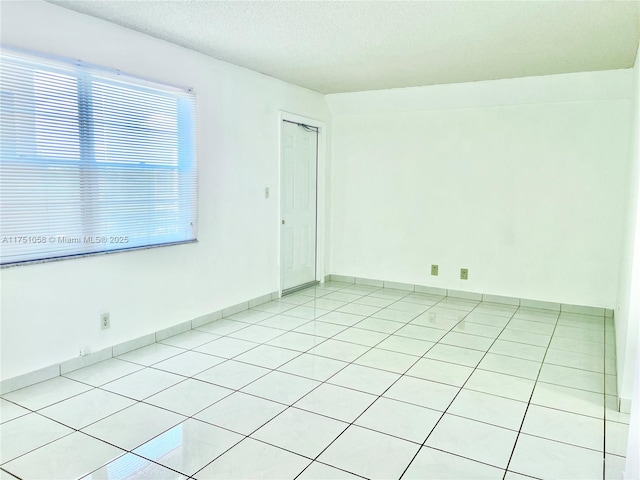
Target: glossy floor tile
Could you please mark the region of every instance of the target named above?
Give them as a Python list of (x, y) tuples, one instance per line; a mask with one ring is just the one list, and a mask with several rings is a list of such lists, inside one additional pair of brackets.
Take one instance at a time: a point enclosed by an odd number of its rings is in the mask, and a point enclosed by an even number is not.
[(375, 401), (377, 396), (347, 388), (324, 383), (294, 404), (295, 407), (323, 415), (346, 422), (352, 422), (356, 419)]
[(3, 399), (0, 399), (0, 422), (3, 423), (25, 415), (31, 411), (14, 403), (7, 401)]
[(399, 374), (355, 364), (351, 364), (336, 374), (327, 381), (330, 383), (376, 395), (380, 395), (390, 387), (400, 376)]
[(401, 374), (405, 372), (420, 359), (418, 356), (385, 350), (377, 348), (373, 348), (358, 358), (355, 362), (357, 364)]
[(595, 450), (603, 450), (604, 442), (601, 420), (595, 418), (534, 405), (530, 405), (525, 418), (521, 431), (530, 435), (566, 443)]
[(383, 395), (385, 397), (441, 411), (445, 411), (459, 392), (459, 388), (453, 386), (409, 376), (403, 376), (388, 389)]
[(527, 403), (467, 389), (463, 389), (457, 396), (446, 412), (455, 415), (497, 426), (514, 430), (520, 429), (522, 423), (527, 409)]
[(189, 378), (152, 396), (145, 399), (144, 402), (186, 416), (191, 416), (211, 405), (234, 392), (233, 390), (206, 382)]
[(65, 374), (65, 377), (96, 387), (103, 385), (129, 374), (135, 372), (144, 368), (144, 366), (114, 358), (112, 358)]
[(135, 449), (133, 453), (172, 469), (188, 475), (192, 475), (242, 440), (244, 436), (195, 419), (189, 419), (177, 425)]
[(92, 436), (106, 441), (123, 449), (132, 450), (152, 438), (185, 420), (184, 416), (153, 406), (142, 403), (139, 403), (86, 427), (82, 431)]
[(198, 472), (195, 477), (199, 480), (206, 480), (211, 479), (224, 480), (268, 479), (272, 480), (293, 479), (309, 465), (309, 459), (277, 447), (246, 437), (243, 441)]
[(177, 355), (184, 353), (184, 349), (160, 343), (155, 343), (126, 353), (119, 356), (116, 358), (118, 359), (145, 366), (149, 366)]
[(473, 368), (432, 359), (424, 358), (418, 360), (407, 372), (408, 375), (441, 383), (449, 384), (455, 386), (463, 386), (473, 371)]
[(603, 478), (603, 456), (602, 452), (587, 449), (546, 439), (521, 434), (518, 439), (509, 468), (513, 471), (538, 478), (556, 478), (569, 479), (594, 480)]
[(305, 353), (280, 367), (279, 370), (288, 373), (320, 381), (324, 381), (331, 377), (349, 364), (341, 361), (309, 354)]
[(75, 432), (71, 434), (15, 459), (7, 464), (2, 464), (4, 468), (19, 478), (48, 479), (79, 478), (91, 472), (125, 453), (125, 451), (80, 432)]
[(336, 282), (328, 283), (252, 308), (113, 358), (0, 397), (0, 466), (3, 479), (268, 479), (423, 479), (493, 480), (621, 478), (626, 452), (629, 416), (616, 411), (615, 374), (611, 320), (599, 317)]
[(95, 422), (111, 415), (136, 403), (135, 400), (100, 389), (93, 389), (89, 391), (42, 409), (39, 413), (60, 423), (74, 429), (81, 429)]
[(211, 368), (195, 376), (196, 379), (215, 384), (232, 389), (239, 389), (253, 382), (259, 378), (269, 373), (269, 369), (231, 360), (229, 360)]
[(517, 436), (517, 432), (481, 422), (452, 415), (446, 413), (440, 421), (425, 443), (426, 446), (449, 452), (500, 468), (506, 468)]
[(333, 443), (319, 456), (318, 460), (367, 478), (399, 478), (402, 473), (419, 448), (418, 444), (354, 425), (352, 425)]
[(283, 412), (251, 435), (251, 437), (301, 455), (311, 458), (315, 458), (336, 438), (347, 428), (348, 424), (331, 418), (295, 408), (289, 408)]
[(295, 402), (318, 386), (320, 382), (310, 379), (289, 374), (277, 371), (273, 371), (242, 389), (243, 392), (274, 401), (289, 405)]
[(187, 480), (186, 476), (131, 453), (127, 453), (91, 473), (83, 478), (83, 480), (104, 480), (127, 479), (156, 480)]
[(7, 462), (65, 436), (74, 433), (72, 429), (54, 421), (35, 413), (31, 413), (2, 424), (0, 427), (0, 460), (3, 465)]
[(442, 413), (438, 411), (386, 398), (381, 397), (357, 419), (355, 423), (360, 426), (383, 433), (418, 443), (423, 443), (441, 417)]
[(153, 368), (180, 375), (190, 377), (208, 369), (224, 361), (226, 359), (193, 351), (188, 351), (160, 362), (153, 365)]
[(64, 377), (57, 377), (10, 393), (3, 396), (4, 399), (31, 410), (38, 410), (89, 390), (93, 387)]
[(297, 480), (355, 480), (363, 478), (349, 473), (343, 470), (338, 469), (319, 462), (315, 461), (307, 467), (297, 478)]
[(190, 330), (180, 334), (166, 338), (160, 341), (159, 343), (182, 348), (189, 349), (202, 345), (219, 338), (220, 336), (196, 330)]
[(100, 388), (108, 391), (137, 400), (142, 400), (185, 380), (183, 376), (151, 368), (147, 368), (136, 372), (104, 385)]
[(502, 480), (504, 473), (502, 469), (494, 467), (462, 457), (438, 450), (427, 447), (423, 447), (415, 458), (402, 478), (409, 480)]
[(245, 435), (249, 435), (287, 408), (285, 405), (250, 395), (240, 392), (236, 392), (231, 395), (196, 414), (195, 418)]

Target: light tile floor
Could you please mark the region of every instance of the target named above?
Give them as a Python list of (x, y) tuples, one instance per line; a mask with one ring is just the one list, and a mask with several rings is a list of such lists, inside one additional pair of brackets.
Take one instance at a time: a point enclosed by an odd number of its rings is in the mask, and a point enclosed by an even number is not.
[(615, 352), (612, 320), (593, 316), (516, 307), (365, 286), (328, 282), (117, 357), (2, 396), (1, 402), (1, 479), (185, 479), (349, 479), (353, 478), (410, 479), (621, 479), (629, 417), (615, 411)]

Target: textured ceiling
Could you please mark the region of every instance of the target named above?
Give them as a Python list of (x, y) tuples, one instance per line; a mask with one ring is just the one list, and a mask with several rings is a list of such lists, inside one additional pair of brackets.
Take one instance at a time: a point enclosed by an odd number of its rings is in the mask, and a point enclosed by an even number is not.
[(639, 37), (639, 2), (613, 1), (405, 1), (397, 2), (375, 1), (208, 1), (50, 0), (55, 4), (110, 21), (247, 68), (323, 93), (331, 93), (450, 83), (632, 67)]

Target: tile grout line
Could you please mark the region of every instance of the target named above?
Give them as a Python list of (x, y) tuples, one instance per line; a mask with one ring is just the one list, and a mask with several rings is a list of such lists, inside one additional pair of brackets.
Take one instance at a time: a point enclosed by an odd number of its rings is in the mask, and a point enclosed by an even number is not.
[[(443, 297), (437, 302), (427, 307), (424, 312), (416, 314), (413, 318), (407, 321), (403, 322), (395, 322), (402, 325), (392, 333), (387, 334), (387, 336), (376, 344), (372, 346), (367, 350), (350, 362), (344, 362), (347, 363), (343, 368), (336, 372), (318, 385), (315, 388), (308, 392), (299, 399), (298, 399), (284, 410), (264, 424), (257, 429), (256, 431), (272, 421), (280, 415), (290, 408), (294, 408), (309, 412), (310, 413), (332, 419), (334, 418), (315, 412), (311, 412), (307, 410), (301, 409), (298, 407), (294, 407), (294, 404), (298, 402), (314, 391), (318, 388), (323, 384), (335, 385), (327, 382), (332, 378), (351, 365), (357, 365), (362, 366), (368, 368), (372, 368), (377, 369), (374, 367), (370, 367), (363, 365), (355, 364), (356, 360), (372, 350), (378, 345), (394, 334), (396, 332), (401, 329), (408, 324), (413, 320), (427, 311), (431, 308), (436, 305), (447, 297)], [(318, 461), (318, 457), (334, 442), (357, 420), (362, 414), (375, 403), (376, 399), (355, 419), (350, 423), (347, 426), (340, 434), (315, 457), (312, 461), (299, 475), (301, 475), (314, 461)], [(380, 308), (375, 312), (370, 315), (363, 318), (358, 322), (346, 328), (348, 329), (354, 327), (363, 321), (369, 318), (377, 318), (371, 316), (384, 308), (388, 308), (391, 305), (400, 301), (401, 301), (411, 294), (413, 292), (408, 292), (406, 295), (399, 297), (393, 302), (385, 307)], [(359, 392), (359, 390), (348, 387), (341, 386), (337, 384), (336, 386)], [(385, 391), (389, 388), (403, 376), (402, 374), (391, 384)], [(363, 297), (369, 296), (381, 289), (376, 290), (371, 292), (367, 295), (363, 295)], [(418, 361), (423, 357), (418, 357), (412, 366), (407, 369), (407, 371)], [(343, 332), (337, 332), (332, 338)], [(349, 423), (342, 420), (334, 419), (345, 423)], [(385, 393), (383, 392), (382, 394), (378, 395), (378, 399)], [(394, 374), (398, 375), (398, 373), (394, 372), (389, 372)], [(273, 445), (278, 448), (283, 448), (276, 445)], [(362, 392), (365, 393), (372, 395), (368, 392)], [(348, 313), (347, 311), (342, 313)], [(407, 313), (412, 313), (411, 311)], [(420, 304), (424, 306), (424, 304)], [(435, 344), (431, 348), (436, 345)], [(254, 431), (252, 434), (256, 432)]]
[[(432, 346), (409, 367), (405, 371), (405, 373), (399, 375), (399, 377), (393, 382), (381, 393), (377, 397), (372, 403), (353, 420), (352, 420), (342, 432), (326, 446), (325, 446), (315, 458), (314, 461), (315, 461), (329, 448), (345, 433), (347, 429), (354, 425), (356, 421), (374, 405), (378, 399), (379, 399), (394, 385), (418, 362), (438, 343), (436, 342)], [(464, 316), (460, 318), (456, 324), (451, 327), (447, 332), (449, 332), (465, 318), (470, 312), (466, 312)], [(447, 297), (445, 297), (427, 309), (423, 313), (429, 310), (433, 307), (437, 305)], [(413, 320), (422, 314), (417, 314), (412, 320)], [(405, 324), (405, 326), (409, 324), (411, 320)], [(478, 302), (476, 306), (482, 302)], [(383, 433), (383, 435), (389, 435), (387, 434)], [(418, 451), (421, 450), (419, 446)], [(442, 339), (446, 334), (441, 337)], [(303, 473), (301, 471), (300, 475)], [(399, 302), (401, 299), (398, 299)]]
[[(324, 384), (334, 385), (328, 382), (329, 380), (347, 368), (352, 365), (359, 365), (354, 363), (355, 361), (373, 349), (377, 345), (381, 343), (392, 335), (394, 333), (389, 333), (385, 338), (381, 340), (376, 344), (372, 346), (369, 346), (369, 348), (361, 354), (349, 362), (345, 362), (346, 365), (326, 379), (320, 383), (314, 388), (298, 399), (290, 405), (284, 410), (264, 424), (259, 427), (256, 431), (271, 422), (280, 415), (290, 408), (298, 408), (293, 406), (293, 405), (306, 397), (319, 388)], [(352, 423), (346, 422), (342, 420), (337, 420), (347, 424), (344, 430), (317, 455), (313, 458), (310, 464), (298, 474), (295, 478), (302, 474), (308, 467), (314, 463), (325, 450), (347, 430)], [(376, 313), (385, 308), (387, 308), (391, 305), (398, 302), (407, 297), (411, 293), (407, 293), (407, 294), (394, 300), (393, 302), (385, 307), (381, 307), (370, 315), (363, 318), (359, 321), (352, 325), (346, 328), (352, 328), (368, 318), (376, 318), (371, 316)], [(412, 320), (405, 322), (396, 322), (400, 324), (400, 325), (395, 331), (399, 330), (408, 324)], [(371, 292), (367, 295), (363, 295), (363, 297), (371, 295), (376, 292), (380, 290), (380, 289)], [(343, 332), (338, 332), (328, 339), (332, 339), (336, 336)], [(346, 387), (341, 388), (346, 388), (350, 390), (358, 391), (360, 390), (353, 389)], [(369, 408), (376, 401), (374, 400), (367, 408)], [(316, 415), (322, 415), (314, 412), (308, 412)], [(412, 318), (415, 318), (421, 314), (417, 314)], [(347, 311), (342, 313), (348, 313)], [(371, 366), (366, 368), (372, 368)], [(326, 418), (332, 418), (331, 416)], [(281, 446), (277, 448), (282, 448)], [(300, 410), (307, 411), (302, 409)], [(427, 308), (425, 311), (429, 309)], [(256, 432), (254, 431), (252, 434)], [(338, 307), (341, 308), (343, 307)], [(347, 342), (350, 343), (352, 342)], [(345, 360), (340, 360), (343, 361)], [(367, 393), (369, 392), (364, 392)], [(348, 472), (351, 473), (353, 472)]]
[[(257, 428), (248, 435), (247, 434), (246, 438), (251, 438), (254, 440), (262, 441), (250, 436), (263, 427), (273, 421), (285, 412), (291, 408), (297, 408), (292, 406), (310, 394), (324, 384), (331, 378), (339, 373), (351, 365), (354, 364), (353, 362), (372, 349), (374, 347), (371, 347), (353, 360), (354, 361), (348, 362), (344, 362), (347, 364), (324, 381), (320, 382), (311, 390), (305, 394), (301, 397), (297, 399), (292, 403), (290, 404), (284, 409), (279, 413)], [(324, 343), (327, 340), (332, 339), (332, 338), (346, 330), (346, 329), (351, 328), (359, 323), (369, 317), (364, 317), (358, 322), (352, 325), (347, 327), (345, 330), (338, 332), (332, 336), (326, 339), (322, 342), (320, 344)], [(310, 463), (297, 475), (296, 474), (296, 478), (304, 472), (317, 458), (320, 454), (319, 454), (314, 458), (312, 458)], [(192, 475), (195, 475), (200, 471), (207, 467), (209, 465), (213, 463), (219, 456), (212, 460)], [(315, 345), (315, 346), (309, 349), (305, 352), (301, 353), (301, 355), (308, 352), (310, 350), (317, 347), (317, 345)], [(286, 361), (284, 365), (292, 361), (299, 357), (299, 356), (287, 362)], [(276, 445), (271, 445), (277, 448), (284, 448), (282, 447)], [(249, 384), (241, 388), (244, 388), (254, 382), (250, 382)], [(296, 452), (291, 452), (297, 455), (301, 455), (300, 454)], [(268, 442), (262, 442), (270, 445)], [(310, 458), (303, 455), (302, 454), (303, 457), (308, 458)], [(378, 309), (375, 313), (382, 309)], [(389, 337), (391, 335), (388, 335), (385, 339)], [(346, 430), (349, 426), (349, 425), (344, 429)], [(398, 329), (402, 328), (402, 326), (401, 325)], [(283, 449), (289, 451), (288, 449), (285, 448)], [(275, 369), (271, 371), (278, 371)], [(380, 343), (385, 340), (380, 340), (382, 341), (378, 343)], [(259, 398), (263, 398), (256, 395)], [(315, 415), (315, 412), (311, 412), (309, 413), (314, 413)], [(349, 313), (347, 312), (341, 312), (344, 313)], [(282, 365), (278, 367), (279, 369)], [(279, 372), (282, 373), (286, 373), (284, 372)], [(240, 392), (243, 393), (247, 393), (245, 392)], [(364, 295), (362, 296), (366, 296), (368, 295)], [(314, 301), (315, 303), (315, 298)], [(343, 307), (338, 307), (341, 308)], [(335, 311), (338, 309), (334, 310)], [(259, 377), (262, 378), (264, 377)], [(302, 377), (305, 378), (307, 377)], [(257, 378), (256, 381), (258, 380)], [(269, 400), (271, 399), (266, 399)], [(276, 402), (279, 403), (281, 402)], [(330, 418), (332, 417), (327, 417)]]
[[(468, 381), (478, 368), (478, 366), (486, 356), (499, 337), (506, 328), (509, 322), (513, 319), (520, 307), (517, 307), (514, 311), (509, 320), (502, 329), (500, 333), (486, 350), (483, 355), (465, 381), (459, 388), (458, 391), (451, 400), (443, 412), (438, 420), (433, 426), (421, 444), (418, 450), (403, 471), (399, 478), (401, 480), (404, 476), (419, 453), (426, 445), (427, 441), (440, 422), (445, 417), (446, 413), (461, 392)], [(474, 308), (470, 313), (471, 313), (476, 309)]]
[(537, 385), (544, 366), (544, 359), (545, 359), (554, 336), (555, 331), (557, 327), (561, 312), (559, 312), (554, 325), (554, 329), (550, 337), (549, 342), (546, 348), (545, 353), (542, 359), (540, 368), (537, 376), (534, 382), (534, 385), (528, 400), (522, 420), (520, 424), (516, 438), (510, 454), (509, 459), (505, 468), (505, 472), (502, 480), (504, 480), (509, 469), (516, 447), (518, 443), (527, 414)]
[[(386, 391), (390, 388), (399, 380), (405, 375), (392, 372), (400, 376), (390, 385), (379, 395), (371, 394), (378, 397), (354, 419), (350, 422), (343, 422), (348, 424), (343, 431), (335, 438), (320, 451), (312, 461), (318, 461), (318, 458), (334, 443), (345, 433), (347, 429), (351, 427), (372, 405), (375, 404), (378, 399), (382, 397)], [(406, 322), (396, 330), (392, 333), (391, 333), (384, 339), (379, 342), (368, 350), (357, 357), (351, 362), (326, 380), (322, 383), (327, 383), (332, 386), (333, 384), (328, 383), (329, 380), (349, 366), (353, 364), (356, 360), (375, 348), (376, 345), (378, 345), (390, 337), (396, 332), (408, 325), (414, 319), (422, 314), (416, 314), (412, 319)], [(405, 371), (405, 373), (423, 357), (426, 352), (422, 356), (417, 358), (415, 362)], [(411, 292), (403, 297), (398, 298), (395, 302), (391, 304), (396, 303), (407, 297)], [(436, 303), (425, 310), (425, 312), (434, 306), (440, 302), (436, 302)], [(435, 342), (427, 351), (435, 346)], [(304, 471), (304, 470), (295, 478), (297, 479)], [(364, 392), (364, 393), (372, 394), (368, 392)], [(388, 307), (382, 307), (387, 309)], [(354, 389), (356, 391), (360, 391), (355, 389)], [(369, 318), (371, 317), (366, 317)], [(367, 318), (363, 319), (364, 320)]]
[[(278, 368), (283, 365), (279, 365), (281, 366), (275, 368), (275, 369), (269, 368), (270, 371), (259, 377), (244, 385), (237, 389), (232, 389), (228, 387), (217, 384), (214, 384), (210, 382), (205, 382), (207, 381), (197, 379), (194, 377), (184, 378), (186, 379), (182, 381), (184, 382), (190, 378), (194, 380), (201, 381), (222, 387), (233, 391), (228, 395), (207, 406), (190, 416), (184, 416), (188, 418), (186, 419), (192, 418), (195, 420), (202, 421), (197, 419), (194, 416), (200, 413), (204, 410), (217, 403), (232, 395), (234, 393), (241, 393), (253, 396), (257, 398), (264, 398), (246, 392), (242, 392), (241, 390), (263, 378), (267, 375), (278, 370), (276, 369)], [(253, 350), (258, 347), (266, 344), (266, 342), (273, 340), (285, 334), (294, 331), (290, 329), (285, 331), (280, 335), (264, 342), (260, 344), (258, 344), (250, 349), (244, 352), (239, 353), (233, 357), (229, 358), (217, 365), (216, 366), (220, 365), (236, 357), (248, 352), (249, 351)], [(236, 331), (242, 330), (249, 327), (254, 325), (258, 325), (262, 322), (267, 320), (272, 317), (283, 313), (281, 311), (280, 313), (276, 313), (267, 318), (255, 323), (250, 324), (249, 323), (247, 327), (244, 327)], [(233, 446), (223, 452), (206, 465), (191, 475), (194, 475), (199, 471), (201, 470), (214, 461), (233, 447)], [(149, 397), (146, 397), (145, 399), (138, 401), (141, 403), (147, 403), (143, 401), (159, 393), (173, 387), (174, 385), (171, 386), (164, 389), (159, 392), (155, 393)], [(143, 444), (156, 438), (164, 433), (169, 430), (165, 430), (165, 431), (146, 441)], [(298, 355), (289, 361), (292, 361), (307, 352), (305, 351), (303, 352), (299, 352), (299, 355)], [(168, 411), (174, 413), (178, 413), (167, 409), (163, 407), (159, 407), (156, 405), (152, 405), (158, 408), (161, 408)], [(214, 425), (215, 427), (219, 428), (223, 428), (230, 431), (234, 433), (238, 433), (240, 432), (235, 432), (232, 430), (227, 429), (223, 427), (217, 426), (219, 425)], [(245, 438), (249, 438), (250, 435), (255, 432), (255, 431), (248, 435), (240, 434), (245, 436)], [(266, 423), (262, 425), (256, 429), (256, 430), (263, 427), (268, 422), (264, 422)], [(235, 333), (235, 331), (231, 332), (224, 336), (232, 335), (230, 334)], [(308, 323), (315, 320), (310, 320), (304, 324), (302, 325), (304, 325)], [(328, 337), (330, 338), (325, 338), (322, 343), (332, 337)], [(152, 365), (147, 366), (147, 368), (152, 368), (153, 363)], [(314, 302), (317, 297), (312, 297), (312, 298)], [(242, 440), (238, 441), (234, 446), (241, 442)], [(334, 336), (340, 333), (342, 332), (337, 332)], [(204, 422), (210, 425), (213, 425), (207, 422)], [(276, 417), (282, 413), (281, 411), (280, 414), (276, 415)], [(285, 373), (286, 375), (286, 372), (279, 372), (281, 373)], [(288, 407), (283, 410), (284, 412)], [(160, 363), (161, 361), (157, 362), (155, 363)], [(269, 313), (274, 313), (272, 312), (266, 312)], [(275, 347), (278, 348), (283, 348), (281, 347)], [(274, 400), (271, 400), (267, 399), (267, 400), (272, 401)], [(316, 346), (312, 347), (310, 348), (316, 348), (314, 347)], [(319, 384), (316, 388), (320, 386)], [(306, 303), (310, 303), (311, 299), (309, 302)], [(235, 338), (233, 337), (228, 337), (231, 338)], [(252, 364), (247, 364), (250, 365), (254, 365)], [(264, 367), (259, 367), (262, 368), (266, 368)], [(275, 402), (278, 403), (282, 403), (280, 402)], [(214, 341), (216, 340), (212, 340), (212, 342)], [(285, 362), (285, 364), (287, 363), (289, 362)], [(301, 378), (305, 378), (307, 377), (303, 377)], [(310, 350), (309, 348), (307, 351)], [(208, 370), (207, 368), (205, 371)], [(274, 419), (269, 420), (270, 421)], [(271, 328), (273, 327), (268, 327)], [(295, 327), (298, 328), (300, 327)], [(181, 383), (183, 382), (178, 382)], [(175, 427), (170, 427), (173, 428)], [(253, 439), (256, 440), (258, 439)], [(262, 442), (265, 443), (267, 442)], [(282, 447), (277, 447), (280, 448)]]

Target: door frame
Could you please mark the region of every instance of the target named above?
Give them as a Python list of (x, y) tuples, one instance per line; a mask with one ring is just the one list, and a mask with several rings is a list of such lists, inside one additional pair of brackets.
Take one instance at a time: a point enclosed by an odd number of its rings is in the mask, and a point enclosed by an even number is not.
[(277, 210), (278, 214), (277, 222), (278, 226), (277, 234), (278, 242), (277, 264), (278, 272), (278, 295), (282, 296), (282, 283), (283, 279), (281, 262), (282, 248), (282, 229), (280, 228), (282, 215), (282, 158), (283, 154), (282, 143), (282, 124), (284, 120), (295, 123), (301, 123), (318, 129), (317, 147), (316, 184), (316, 257), (315, 280), (323, 284), (325, 273), (325, 238), (326, 232), (325, 223), (326, 179), (327, 133), (327, 122), (281, 110), (278, 117), (278, 202)]

